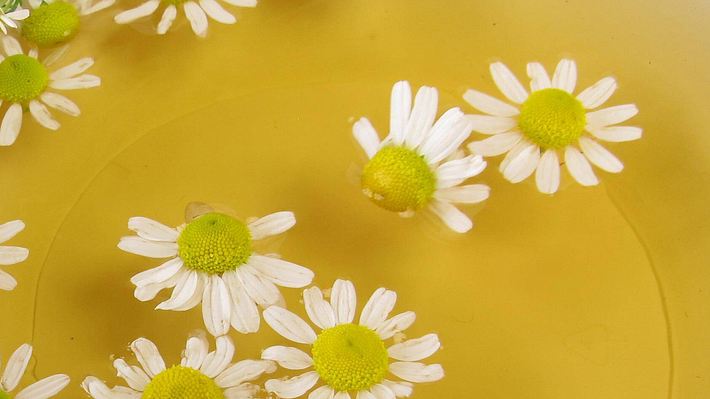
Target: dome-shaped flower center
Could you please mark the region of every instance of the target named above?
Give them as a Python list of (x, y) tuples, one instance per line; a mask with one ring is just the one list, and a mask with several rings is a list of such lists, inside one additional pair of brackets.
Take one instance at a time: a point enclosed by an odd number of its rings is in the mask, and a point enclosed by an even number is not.
[(180, 366), (174, 366), (156, 375), (146, 387), (141, 397), (143, 399), (224, 399), (225, 397), (221, 388), (210, 378), (198, 371), (191, 368)]
[(0, 99), (14, 103), (25, 103), (39, 96), (47, 86), (48, 82), (48, 74), (44, 66), (34, 58), (21, 54), (6, 57), (0, 64)]
[(576, 141), (582, 135), (586, 122), (586, 116), (583, 106), (580, 101), (565, 91), (553, 88), (534, 91), (522, 105), (518, 119), (518, 126), (527, 138), (544, 149), (557, 149), (562, 148)]
[(10, 394), (6, 392), (1, 389), (0, 390), (0, 399), (13, 399), (11, 395)]
[(247, 262), (252, 252), (250, 231), (245, 224), (227, 215), (219, 213), (207, 213), (187, 224), (178, 239), (179, 255), (187, 268), (212, 274), (219, 274), (236, 269)]
[(312, 347), (312, 353), (315, 369), (319, 376), (331, 387), (337, 391), (357, 391), (367, 389), (380, 382), (385, 378), (388, 368), (388, 354), (383, 342), (379, 336), (369, 328), (353, 324), (343, 324), (335, 327), (323, 330), (318, 336)]
[(392, 211), (401, 212), (420, 209), (430, 201), (436, 189), (436, 178), (423, 156), (408, 148), (401, 146), (386, 146), (379, 151), (366, 165), (363, 171), (361, 181), (363, 192), (374, 202), (381, 207)]
[(59, 0), (50, 3), (44, 3), (38, 8), (32, 11), (29, 17), (22, 21), (22, 34), (28, 40), (35, 43), (40, 46), (51, 46), (65, 41), (71, 38), (77, 32), (80, 22), (78, 11), (75, 6), (65, 1)]

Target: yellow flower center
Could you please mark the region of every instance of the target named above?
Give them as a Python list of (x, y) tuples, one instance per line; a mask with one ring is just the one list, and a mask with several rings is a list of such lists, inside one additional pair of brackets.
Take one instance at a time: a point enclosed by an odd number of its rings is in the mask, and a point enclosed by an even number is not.
[(205, 214), (195, 219), (186, 226), (178, 239), (179, 255), (187, 268), (211, 274), (219, 274), (236, 269), (247, 262), (252, 253), (251, 234), (247, 226), (243, 223), (227, 215), (213, 212)]
[(565, 91), (553, 88), (534, 91), (522, 105), (518, 119), (518, 126), (527, 138), (544, 149), (559, 149), (576, 142), (583, 133), (586, 122), (586, 116), (583, 106), (580, 101)]
[(379, 383), (385, 378), (388, 368), (388, 355), (383, 342), (379, 336), (369, 328), (353, 324), (343, 324), (335, 327), (323, 330), (318, 336), (312, 347), (312, 353), (315, 370), (323, 381), (337, 391), (357, 391), (367, 389)]
[(17, 54), (6, 58), (0, 63), (0, 99), (14, 103), (25, 103), (39, 96), (47, 86), (48, 82), (48, 74), (44, 66), (34, 58), (21, 54)]
[(361, 182), (363, 191), (374, 203), (383, 208), (392, 211), (401, 212), (420, 209), (430, 201), (436, 189), (436, 178), (423, 156), (407, 147), (390, 145), (383, 148), (367, 163), (363, 171)]
[(8, 393), (0, 389), (0, 399), (12, 399), (12, 396)]
[(198, 371), (191, 368), (180, 366), (174, 366), (156, 375), (146, 387), (141, 397), (143, 399), (224, 399), (225, 397), (221, 388), (210, 378)]
[(22, 34), (26, 39), (35, 43), (40, 46), (51, 46), (68, 40), (75, 35), (79, 27), (80, 21), (78, 11), (75, 6), (65, 1), (59, 0), (50, 3), (44, 3), (38, 8), (32, 11), (29, 17), (22, 21)]

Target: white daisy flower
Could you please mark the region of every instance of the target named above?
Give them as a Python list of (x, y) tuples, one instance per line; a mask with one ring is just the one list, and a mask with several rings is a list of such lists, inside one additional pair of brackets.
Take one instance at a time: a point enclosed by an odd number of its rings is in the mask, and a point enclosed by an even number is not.
[(153, 258), (172, 258), (160, 266), (137, 274), (131, 280), (136, 286), (135, 297), (142, 301), (152, 300), (161, 289), (175, 287), (170, 298), (158, 305), (155, 309), (182, 311), (190, 309), (202, 302), (203, 319), (209, 332), (216, 336), (227, 334), (230, 324), (240, 333), (253, 333), (259, 329), (260, 317), (257, 305), (265, 307), (284, 301), (277, 286), (296, 288), (301, 288), (310, 284), (314, 276), (312, 270), (274, 257), (257, 254), (252, 247), (253, 241), (283, 233), (295, 225), (295, 218), (292, 212), (277, 212), (246, 224), (230, 216), (215, 212), (209, 212), (177, 228), (171, 228), (150, 219), (139, 217), (129, 219), (128, 227), (139, 235), (121, 238), (118, 247), (127, 252)]
[[(12, 246), (0, 246), (0, 265), (12, 265), (22, 262), (28, 258), (29, 250), (25, 248)], [(11, 239), (25, 228), (25, 224), (20, 220), (16, 220), (0, 225), (0, 244), (1, 244)], [(16, 287), (17, 282), (11, 275), (0, 269), (0, 290), (12, 290)]]
[(26, 387), (11, 395), (12, 391), (16, 389), (26, 370), (32, 355), (33, 349), (29, 344), (23, 344), (12, 354), (7, 363), (0, 379), (0, 398), (5, 399), (45, 399), (53, 397), (65, 388), (71, 380), (67, 375), (59, 374), (44, 378)]
[[(385, 342), (413, 324), (415, 317), (414, 312), (404, 312), (388, 319), (396, 301), (396, 292), (380, 288), (375, 291), (363, 309), (357, 324), (353, 323), (356, 311), (356, 295), (354, 285), (349, 281), (337, 280), (332, 289), (329, 303), (323, 299), (323, 294), (317, 286), (305, 290), (303, 294), (306, 311), (312, 322), (322, 330), (318, 334), (302, 319), (290, 311), (274, 305), (264, 311), (264, 320), (279, 334), (292, 341), (310, 346), (310, 354), (293, 347), (273, 346), (263, 350), (262, 359), (275, 361), (285, 368), (291, 370), (313, 369), (293, 378), (268, 380), (265, 385), (266, 390), (282, 398), (297, 398), (304, 394), (322, 380), (325, 384), (310, 392), (309, 399), (349, 399), (352, 392), (359, 399), (388, 399), (398, 397), (409, 397), (413, 389), (412, 383), (434, 382), (445, 376), (440, 364), (427, 365), (419, 362), (435, 353), (440, 347), (438, 335), (431, 334), (397, 343), (386, 348)], [(394, 381), (386, 379), (388, 372), (405, 381)]]
[(216, 350), (208, 353), (210, 344), (203, 334), (188, 338), (180, 363), (167, 367), (155, 344), (146, 338), (139, 338), (130, 345), (131, 351), (135, 354), (140, 366), (129, 365), (124, 359), (117, 359), (113, 363), (119, 377), (125, 380), (127, 386), (117, 386), (109, 389), (105, 383), (95, 377), (90, 376), (83, 381), (82, 386), (87, 393), (96, 399), (154, 399), (177, 398), (212, 399), (250, 399), (261, 390), (259, 386), (249, 383), (265, 374), (275, 372), (276, 366), (272, 361), (258, 360), (243, 360), (232, 364), (235, 348), (232, 341), (227, 335), (216, 338)]
[(37, 58), (37, 49), (31, 49), (26, 56), (17, 40), (9, 36), (3, 36), (2, 43), (6, 57), (0, 57), (0, 103), (4, 102), (9, 104), (0, 124), (0, 146), (8, 146), (14, 143), (21, 129), (24, 111), (27, 107), (30, 113), (39, 124), (51, 130), (57, 130), (61, 124), (54, 119), (47, 106), (54, 108), (72, 116), (78, 116), (81, 112), (76, 104), (64, 96), (47, 89), (64, 90), (84, 89), (99, 86), (101, 82), (99, 77), (83, 73), (95, 63), (91, 57), (86, 57), (50, 73), (47, 68), (54, 64), (66, 50), (66, 46), (55, 51), (40, 62)]
[(472, 130), (472, 122), (468, 121), (459, 108), (448, 109), (435, 123), (439, 92), (434, 88), (425, 86), (420, 88), (416, 95), (413, 108), (411, 104), (411, 89), (408, 82), (400, 81), (393, 86), (391, 97), (390, 133), (382, 142), (368, 118), (362, 118), (353, 125), (353, 134), (369, 159), (363, 170), (361, 180), (363, 191), (376, 205), (406, 217), (424, 208), (428, 208), (453, 230), (460, 233), (466, 232), (472, 228), (472, 221), (452, 204), (472, 204), (481, 202), (488, 198), (490, 190), (488, 186), (480, 184), (458, 186), (465, 180), (482, 172), (487, 167), (481, 156), (456, 157), (458, 148), (469, 136)]
[[(161, 35), (165, 34), (169, 30), (177, 16), (178, 11), (178, 7), (182, 7), (185, 14), (191, 25), (193, 32), (200, 37), (206, 37), (208, 26), (208, 16), (217, 22), (225, 24), (233, 24), (237, 22), (236, 17), (223, 8), (217, 0), (148, 0), (137, 7), (122, 12), (114, 17), (114, 21), (119, 24), (126, 24), (145, 17), (153, 15), (160, 7), (162, 3), (165, 7), (159, 23), (156, 28), (156, 32)], [(222, 0), (231, 5), (241, 7), (257, 7), (257, 0)]]
[(39, 46), (51, 46), (68, 41), (76, 34), (80, 26), (80, 17), (92, 14), (107, 8), (114, 4), (116, 0), (100, 0), (96, 2), (92, 0), (28, 0), (29, 6), (33, 9), (28, 18), (23, 21), (21, 28), (22, 36)]
[(607, 76), (577, 95), (573, 95), (577, 79), (577, 67), (573, 60), (564, 59), (559, 62), (551, 80), (541, 63), (534, 62), (527, 64), (527, 72), (530, 79), (530, 95), (509, 69), (499, 61), (490, 65), (490, 69), (495, 83), (507, 99), (520, 106), (514, 106), (475, 90), (468, 90), (464, 95), (464, 99), (475, 108), (489, 115), (471, 115), (475, 131), (493, 136), (484, 140), (471, 143), (468, 148), (474, 153), (486, 156), (493, 156), (508, 153), (500, 165), (503, 176), (513, 184), (523, 181), (534, 173), (538, 191), (549, 194), (557, 192), (560, 181), (560, 167), (562, 160), (571, 176), (583, 186), (591, 186), (599, 183), (590, 163), (608, 172), (617, 173), (623, 169), (623, 165), (617, 158), (598, 143), (596, 139), (612, 142), (621, 142), (639, 139), (642, 134), (642, 128), (630, 126), (613, 126), (632, 118), (638, 111), (634, 104), (619, 105), (590, 112), (603, 104), (614, 92), (617, 86), (615, 79)]
[(17, 29), (18, 25), (16, 21), (21, 21), (27, 18), (30, 14), (29, 10), (19, 7), (20, 1), (13, 0), (0, 7), (0, 30), (6, 35), (8, 32), (7, 28)]

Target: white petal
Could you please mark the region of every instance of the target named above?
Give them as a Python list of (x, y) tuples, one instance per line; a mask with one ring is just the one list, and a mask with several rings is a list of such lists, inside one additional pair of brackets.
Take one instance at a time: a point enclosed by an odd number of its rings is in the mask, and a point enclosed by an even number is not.
[(25, 371), (32, 355), (33, 348), (28, 344), (23, 344), (16, 350), (12, 354), (7, 363), (0, 382), (0, 386), (2, 386), (3, 390), (7, 392), (13, 391), (17, 386)]
[(527, 73), (529, 78), (531, 79), (530, 83), (530, 87), (533, 92), (545, 89), (550, 88), (552, 84), (548, 75), (544, 67), (540, 63), (536, 62), (532, 62), (527, 64)]
[(150, 377), (138, 366), (129, 366), (124, 359), (117, 359), (112, 363), (117, 371), (117, 375), (125, 380), (128, 385), (133, 389), (139, 391), (143, 391), (150, 381)]
[(56, 93), (48, 92), (43, 92), (40, 96), (40, 98), (44, 103), (53, 108), (61, 111), (71, 116), (80, 116), (80, 110), (78, 106), (73, 102), (66, 97)]
[(197, 305), (203, 297), (204, 290), (207, 283), (207, 277), (202, 273), (190, 270), (181, 277), (168, 300), (162, 302), (155, 308), (159, 310), (165, 310), (182, 311), (190, 309)]
[(353, 126), (353, 135), (356, 140), (364, 151), (370, 160), (377, 152), (380, 146), (380, 141), (376, 131), (369, 120), (363, 117), (358, 120)]
[(440, 347), (439, 337), (435, 334), (429, 334), (420, 338), (408, 340), (398, 344), (396, 344), (388, 348), (388, 355), (392, 358), (402, 361), (418, 361), (433, 355)]
[(333, 399), (335, 394), (334, 390), (328, 386), (324, 385), (314, 390), (309, 394), (308, 399)]
[(225, 24), (233, 24), (237, 22), (236, 18), (228, 12), (220, 5), (214, 0), (200, 0), (199, 3), (202, 8), (208, 16), (218, 22)]
[(483, 140), (470, 143), (468, 146), (469, 150), (473, 153), (488, 157), (500, 155), (509, 151), (522, 139), (522, 134), (515, 132), (509, 132), (507, 133), (496, 134)]
[(552, 149), (547, 149), (540, 159), (536, 171), (536, 184), (539, 191), (548, 194), (553, 194), (558, 190), (560, 179), (560, 165), (556, 150)]
[(260, 315), (256, 303), (249, 296), (245, 288), (240, 281), (235, 272), (225, 272), (222, 277), (229, 291), (232, 305), (231, 325), (238, 331), (245, 334), (258, 331), (260, 323)]
[(245, 7), (256, 7), (257, 5), (257, 0), (224, 0), (228, 3), (236, 6)]
[(407, 311), (396, 315), (393, 317), (387, 320), (377, 327), (376, 331), (383, 340), (389, 339), (396, 334), (405, 330), (411, 326), (416, 319), (415, 313), (411, 311)]
[[(115, 3), (115, 0), (101, 0), (96, 3), (90, 6), (84, 7), (80, 10), (80, 14), (83, 16), (89, 15), (97, 12), (107, 8), (111, 6)], [(86, 3), (89, 4), (91, 3)]]
[(160, 0), (149, 0), (139, 6), (132, 9), (127, 10), (120, 13), (114, 17), (114, 21), (119, 24), (124, 24), (132, 22), (136, 20), (150, 15), (154, 13), (157, 9), (160, 4)]
[(130, 346), (131, 350), (134, 354), (146, 373), (152, 378), (165, 370), (165, 363), (157, 348), (153, 342), (145, 338), (139, 338), (132, 342)]
[(0, 15), (0, 21), (2, 21), (2, 24), (0, 24), (1, 29), (2, 28), (4, 32), (3, 33), (7, 34), (7, 29), (6, 31), (5, 24), (9, 27), (17, 29), (17, 24), (10, 18), (6, 15)]
[(177, 16), (177, 10), (176, 6), (171, 4), (165, 9), (157, 26), (156, 31), (159, 35), (163, 35), (169, 30)]
[(225, 334), (229, 331), (232, 312), (230, 295), (224, 282), (220, 276), (216, 275), (211, 275), (205, 288), (202, 301), (203, 309), (203, 320), (208, 331), (214, 336), (220, 336)]
[(314, 370), (289, 379), (281, 380), (273, 379), (266, 381), (265, 386), (267, 392), (276, 394), (279, 398), (296, 398), (302, 395), (314, 386), (318, 379), (318, 375)]
[(247, 264), (240, 267), (236, 270), (236, 274), (251, 299), (255, 301), (258, 305), (266, 307), (278, 302), (280, 298), (280, 293), (277, 287), (269, 280), (261, 276), (254, 268)]
[(514, 156), (509, 158), (505, 168), (502, 171), (505, 178), (513, 183), (518, 183), (528, 178), (535, 170), (540, 158), (540, 147), (534, 144), (531, 144)]
[(23, 54), (22, 48), (19, 42), (14, 38), (10, 36), (3, 36), (2, 41), (3, 47), (7, 56), (10, 56), (19, 54)]
[(271, 373), (275, 372), (277, 368), (274, 362), (266, 360), (244, 360), (236, 363), (228, 368), (215, 378), (215, 382), (221, 387), (225, 388), (239, 385), (247, 381), (252, 381), (259, 378), (266, 373)]
[(405, 142), (409, 148), (415, 148), (422, 142), (429, 132), (436, 117), (438, 102), (438, 93), (436, 89), (431, 87), (423, 86), (418, 90), (416, 95), (413, 108), (405, 129)]
[(89, 376), (81, 384), (83, 389), (90, 395), (95, 399), (128, 399), (134, 397), (124, 394), (118, 394), (113, 391), (106, 386), (104, 382), (101, 381), (94, 377)]
[(391, 137), (394, 144), (399, 145), (404, 143), (406, 132), (406, 127), (409, 119), (411, 107), (411, 87), (407, 81), (402, 81), (395, 83), (392, 89), (391, 96), (390, 125), (390, 130), (389, 137)]
[(296, 348), (283, 346), (273, 346), (263, 350), (261, 357), (262, 359), (275, 361), (282, 367), (291, 370), (301, 370), (309, 367), (313, 365), (313, 360), (308, 354)]
[(357, 394), (356, 399), (378, 399), (377, 397), (370, 392), (368, 391), (359, 391)]
[(0, 225), (0, 243), (3, 243), (11, 239), (17, 235), (17, 234), (25, 229), (25, 223), (21, 220), (14, 220)]
[(60, 80), (74, 77), (82, 73), (92, 66), (94, 62), (93, 58), (89, 57), (85, 57), (55, 71), (50, 74), (50, 80)]
[(128, 222), (128, 228), (131, 230), (136, 232), (142, 238), (153, 241), (176, 242), (179, 236), (177, 229), (171, 228), (151, 219), (143, 217), (131, 217)]
[(565, 150), (565, 163), (568, 171), (577, 182), (584, 186), (592, 186), (598, 184), (598, 180), (586, 158), (573, 146), (567, 146)]
[(188, 338), (185, 349), (182, 356), (181, 363), (182, 366), (198, 370), (202, 367), (209, 351), (209, 344), (207, 338), (201, 333)]
[(485, 134), (497, 134), (507, 132), (516, 127), (517, 125), (516, 120), (508, 117), (491, 116), (483, 115), (468, 115), (466, 116), (472, 123), (472, 129), (477, 132)]
[(394, 392), (388, 387), (382, 384), (376, 384), (370, 388), (371, 392), (376, 399), (396, 399)]
[(13, 290), (17, 285), (17, 282), (13, 276), (2, 270), (0, 270), (0, 290), (9, 291)]
[(205, 37), (207, 33), (208, 23), (207, 17), (205, 13), (199, 5), (193, 1), (189, 1), (183, 4), (183, 8), (188, 20), (189, 20), (193, 31), (197, 36), (201, 37)]
[(513, 102), (518, 104), (524, 102), (528, 96), (527, 92), (507, 66), (500, 62), (497, 62), (490, 65), (490, 69), (493, 79), (497, 86), (506, 97)]
[(435, 125), (429, 138), (422, 146), (420, 151), (426, 158), (427, 162), (431, 165), (438, 163), (457, 151), (461, 145), (470, 135), (472, 131), (473, 121), (462, 117), (450, 129), (440, 128)]
[(67, 90), (84, 89), (89, 88), (96, 87), (101, 85), (101, 80), (98, 76), (86, 74), (75, 77), (61, 80), (51, 81), (49, 87), (59, 90)]
[(359, 324), (370, 328), (374, 330), (383, 322), (386, 320), (389, 314), (395, 306), (397, 298), (397, 294), (393, 291), (382, 288), (378, 288), (371, 296), (361, 312)]
[(617, 87), (617, 84), (614, 78), (609, 77), (605, 77), (580, 93), (577, 98), (583, 105), (587, 109), (593, 109), (598, 107), (608, 100), (615, 91)]
[(253, 240), (259, 240), (271, 236), (280, 234), (287, 231), (295, 225), (296, 223), (295, 215), (291, 212), (287, 211), (282, 211), (267, 215), (248, 224)]
[(277, 333), (290, 340), (298, 343), (309, 344), (313, 343), (316, 339), (316, 335), (312, 328), (308, 324), (295, 314), (287, 310), (277, 306), (271, 306), (263, 312), (264, 319)]
[(226, 399), (251, 399), (256, 398), (258, 393), (261, 391), (261, 387), (257, 385), (249, 383), (244, 383), (227, 389), (223, 392)]
[(250, 258), (248, 263), (260, 273), (276, 284), (280, 286), (292, 288), (300, 288), (308, 285), (313, 281), (314, 274), (311, 270), (302, 266), (276, 258), (254, 254)]
[(623, 169), (623, 163), (615, 156), (595, 141), (586, 137), (581, 137), (579, 140), (580, 147), (583, 153), (591, 163), (604, 170), (611, 173), (620, 173)]
[(468, 178), (478, 175), (486, 168), (487, 164), (480, 155), (471, 155), (464, 158), (453, 160), (442, 164), (436, 169), (437, 183), (437, 189), (440, 189), (454, 186), (459, 184)]
[(586, 127), (588, 131), (597, 138), (609, 142), (623, 142), (636, 140), (642, 138), (642, 129), (638, 127), (628, 126), (611, 126), (613, 127), (593, 128)]
[(479, 203), (488, 199), (490, 192), (490, 187), (482, 184), (475, 184), (473, 185), (457, 186), (448, 188), (440, 189), (435, 192), (435, 198), (447, 202), (469, 204)]
[(19, 134), (21, 128), (23, 112), (21, 104), (13, 103), (7, 110), (0, 125), (0, 146), (9, 146), (13, 144)]
[(229, 336), (224, 335), (216, 338), (216, 347), (215, 351), (209, 353), (206, 357), (200, 369), (201, 372), (210, 378), (214, 378), (226, 371), (227, 368), (232, 361), (235, 351), (235, 347), (233, 341)]
[(478, 110), (487, 114), (500, 117), (512, 117), (519, 114), (519, 110), (515, 107), (487, 94), (472, 89), (468, 89), (464, 94), (463, 97), (465, 101)]
[(562, 59), (558, 64), (552, 78), (552, 87), (561, 89), (571, 94), (575, 89), (577, 77), (577, 72), (576, 63), (572, 60), (566, 59)]
[(443, 147), (450, 136), (452, 131), (456, 128), (457, 124), (463, 119), (464, 115), (462, 111), (458, 108), (452, 108), (445, 112), (432, 128), (430, 133), (427, 136), (420, 149), (420, 153), (426, 155), (431, 154), (433, 155)]
[(503, 160), (499, 166), (499, 171), (503, 171), (505, 169), (512, 159), (516, 158), (521, 152), (533, 144), (533, 143), (523, 138), (510, 149)]
[(330, 302), (336, 315), (336, 324), (342, 324), (351, 323), (354, 319), (356, 308), (356, 294), (354, 285), (350, 281), (337, 279), (332, 288)]
[(304, 304), (308, 315), (312, 322), (322, 329), (330, 328), (336, 326), (336, 320), (334, 311), (331, 305), (323, 299), (322, 291), (317, 287), (311, 287), (303, 291)]
[(51, 130), (55, 130), (59, 129), (60, 123), (54, 119), (48, 109), (43, 104), (36, 100), (31, 100), (29, 103), (29, 109), (31, 114), (36, 121), (41, 125)]
[(25, 248), (12, 246), (0, 246), (0, 265), (13, 265), (22, 262), (28, 258), (29, 254), (29, 250)]
[(444, 374), (443, 368), (438, 364), (426, 365), (421, 363), (407, 362), (392, 362), (389, 367), (390, 372), (398, 377), (411, 382), (418, 383), (431, 382), (439, 380), (443, 378)]
[(137, 286), (134, 292), (134, 297), (140, 301), (144, 302), (154, 299), (157, 293), (164, 289), (169, 288), (175, 287), (178, 282), (182, 279), (184, 275), (189, 273), (188, 269), (182, 267), (176, 274), (164, 282), (148, 284), (144, 286)]
[(51, 52), (42, 62), (47, 68), (59, 60), (65, 54), (69, 47), (69, 45), (64, 45)]
[(47, 399), (53, 397), (64, 389), (69, 384), (70, 379), (67, 375), (61, 374), (57, 374), (40, 380), (30, 385), (25, 388), (15, 396), (15, 399)]
[(473, 226), (472, 221), (462, 212), (450, 203), (438, 200), (432, 200), (429, 207), (452, 231), (459, 233), (464, 233), (470, 230)]
[(394, 393), (396, 397), (410, 397), (413, 392), (413, 385), (408, 382), (395, 382), (387, 380), (383, 380), (382, 384), (388, 387)]
[(15, 10), (4, 15), (7, 16), (7, 17), (17, 21), (26, 19), (30, 15), (30, 11), (28, 9), (24, 9), (19, 7)]
[(637, 107), (633, 104), (626, 104), (624, 105), (614, 106), (591, 112), (586, 114), (587, 122), (587, 129), (590, 129), (609, 126), (623, 122), (635, 116), (638, 112)]
[(176, 243), (152, 241), (147, 240), (143, 238), (135, 236), (122, 237), (117, 247), (125, 251), (134, 254), (152, 258), (165, 258), (177, 256), (178, 251), (178, 247)]

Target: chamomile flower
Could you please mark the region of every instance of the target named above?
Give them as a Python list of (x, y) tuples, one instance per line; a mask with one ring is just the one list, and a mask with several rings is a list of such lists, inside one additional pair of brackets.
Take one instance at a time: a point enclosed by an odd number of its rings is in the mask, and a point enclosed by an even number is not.
[(486, 165), (481, 156), (473, 155), (459, 158), (455, 156), (460, 146), (469, 136), (472, 130), (472, 123), (466, 119), (460, 108), (449, 109), (435, 122), (438, 100), (437, 89), (424, 86), (419, 89), (412, 108), (411, 103), (411, 89), (408, 82), (400, 81), (393, 86), (391, 97), (390, 133), (382, 142), (368, 118), (362, 118), (353, 125), (353, 134), (369, 159), (362, 172), (361, 181), (363, 193), (379, 206), (407, 217), (425, 208), (431, 209), (451, 230), (461, 233), (471, 230), (472, 221), (453, 204), (478, 204), (489, 197), (489, 186), (478, 184), (459, 186), (463, 181), (478, 174), (485, 169)]
[[(301, 318), (289, 311), (274, 305), (264, 311), (265, 321), (279, 334), (292, 341), (309, 346), (310, 354), (294, 347), (273, 346), (263, 350), (262, 359), (275, 361), (285, 368), (291, 370), (314, 369), (289, 379), (270, 379), (265, 384), (266, 390), (282, 398), (296, 398), (303, 395), (321, 380), (324, 384), (310, 393), (309, 399), (350, 399), (353, 393), (357, 399), (385, 399), (410, 396), (413, 389), (412, 383), (434, 382), (444, 377), (443, 368), (438, 364), (427, 365), (419, 362), (435, 353), (440, 347), (438, 335), (431, 334), (397, 343), (386, 348), (385, 342), (413, 324), (415, 317), (414, 312), (404, 312), (388, 319), (396, 301), (396, 293), (382, 288), (375, 291), (363, 309), (358, 323), (354, 323), (356, 308), (356, 293), (352, 282), (337, 279), (332, 289), (329, 302), (324, 300), (322, 291), (317, 287), (307, 288), (303, 294), (306, 311), (312, 322), (322, 330), (318, 334)], [(388, 372), (405, 381), (387, 380)]]
[(131, 280), (136, 287), (134, 296), (143, 302), (153, 299), (160, 290), (175, 287), (170, 298), (158, 305), (156, 309), (182, 311), (190, 309), (202, 302), (203, 319), (209, 332), (216, 336), (228, 333), (230, 324), (240, 333), (253, 333), (259, 329), (260, 317), (257, 305), (264, 307), (283, 301), (277, 286), (299, 288), (307, 286), (313, 280), (313, 272), (306, 268), (274, 257), (257, 254), (253, 249), (253, 241), (283, 233), (295, 225), (295, 218), (292, 212), (277, 212), (246, 224), (224, 213), (210, 212), (200, 216), (177, 228), (171, 228), (147, 218), (135, 217), (129, 219), (128, 227), (139, 235), (121, 238), (118, 248), (134, 254), (155, 258), (172, 258), (160, 266), (137, 274)]
[(94, 62), (92, 58), (86, 57), (51, 72), (47, 68), (54, 64), (66, 50), (66, 46), (54, 51), (41, 62), (37, 58), (37, 49), (32, 49), (25, 55), (17, 40), (9, 36), (3, 36), (2, 43), (6, 56), (0, 61), (0, 100), (9, 104), (0, 123), (0, 146), (8, 146), (14, 143), (21, 129), (24, 111), (27, 107), (31, 115), (41, 125), (52, 130), (57, 130), (61, 124), (54, 119), (47, 106), (54, 108), (72, 116), (78, 116), (81, 112), (76, 104), (64, 96), (48, 90), (71, 90), (95, 87), (101, 84), (100, 77), (84, 73)]
[(51, 46), (68, 41), (76, 34), (80, 26), (80, 17), (92, 14), (107, 8), (114, 4), (115, 0), (100, 0), (96, 2), (92, 0), (29, 0), (29, 5), (33, 10), (31, 14), (22, 24), (21, 32), (25, 38), (39, 46)]
[[(29, 254), (29, 250), (25, 248), (12, 246), (0, 246), (0, 265), (11, 265), (19, 263), (27, 259)], [(1, 244), (11, 239), (25, 228), (25, 224), (20, 220), (16, 220), (0, 225), (0, 244)], [(0, 269), (0, 290), (12, 290), (16, 287), (17, 282), (11, 275)]]
[(232, 364), (235, 348), (231, 339), (227, 336), (217, 337), (215, 351), (209, 352), (209, 343), (203, 334), (188, 338), (180, 363), (168, 367), (155, 344), (146, 338), (139, 338), (130, 345), (131, 351), (135, 354), (140, 366), (130, 365), (123, 359), (117, 359), (113, 363), (119, 377), (125, 380), (127, 386), (118, 386), (110, 388), (98, 378), (90, 376), (83, 381), (82, 386), (87, 393), (96, 399), (158, 399), (179, 398), (202, 399), (248, 399), (260, 391), (260, 387), (249, 382), (276, 370), (276, 365), (272, 361), (258, 360), (243, 360)]
[(16, 389), (26, 370), (32, 355), (33, 349), (29, 344), (23, 344), (12, 354), (7, 363), (0, 379), (0, 399), (45, 399), (53, 397), (65, 388), (71, 380), (67, 375), (59, 374), (44, 378), (26, 387), (11, 395), (12, 391)]
[[(233, 24), (237, 22), (236, 17), (223, 8), (217, 0), (148, 0), (137, 7), (122, 12), (114, 17), (114, 21), (119, 24), (127, 24), (139, 19), (153, 15), (161, 6), (165, 7), (159, 22), (156, 28), (156, 32), (161, 35), (165, 34), (169, 30), (177, 16), (178, 12), (178, 7), (181, 7), (190, 23), (193, 31), (198, 37), (206, 37), (208, 26), (208, 16), (217, 22), (225, 24)], [(240, 7), (256, 7), (258, 0), (223, 0), (228, 4)]]
[(570, 174), (581, 186), (592, 186), (598, 184), (598, 179), (591, 167), (590, 163), (607, 172), (618, 173), (623, 169), (623, 163), (596, 141), (621, 142), (639, 139), (642, 134), (642, 128), (630, 126), (615, 126), (637, 115), (638, 110), (634, 104), (619, 105), (593, 111), (609, 99), (618, 85), (612, 77), (605, 77), (577, 95), (573, 95), (577, 80), (577, 69), (575, 61), (564, 59), (559, 62), (551, 80), (541, 63), (534, 62), (527, 64), (527, 73), (530, 78), (530, 95), (507, 67), (499, 62), (491, 64), (490, 69), (495, 83), (507, 99), (519, 106), (512, 105), (475, 90), (468, 90), (463, 98), (475, 108), (487, 114), (469, 116), (475, 123), (474, 131), (493, 136), (483, 140), (471, 143), (468, 148), (474, 153), (486, 156), (494, 156), (507, 153), (499, 168), (505, 178), (513, 183), (522, 182), (534, 173), (537, 187), (540, 192), (551, 194), (557, 192), (560, 182), (560, 167), (562, 160)]
[(6, 35), (8, 32), (7, 28), (17, 29), (18, 27), (17, 21), (25, 20), (30, 14), (29, 10), (24, 9), (20, 6), (21, 0), (6, 0), (0, 4), (0, 30)]

